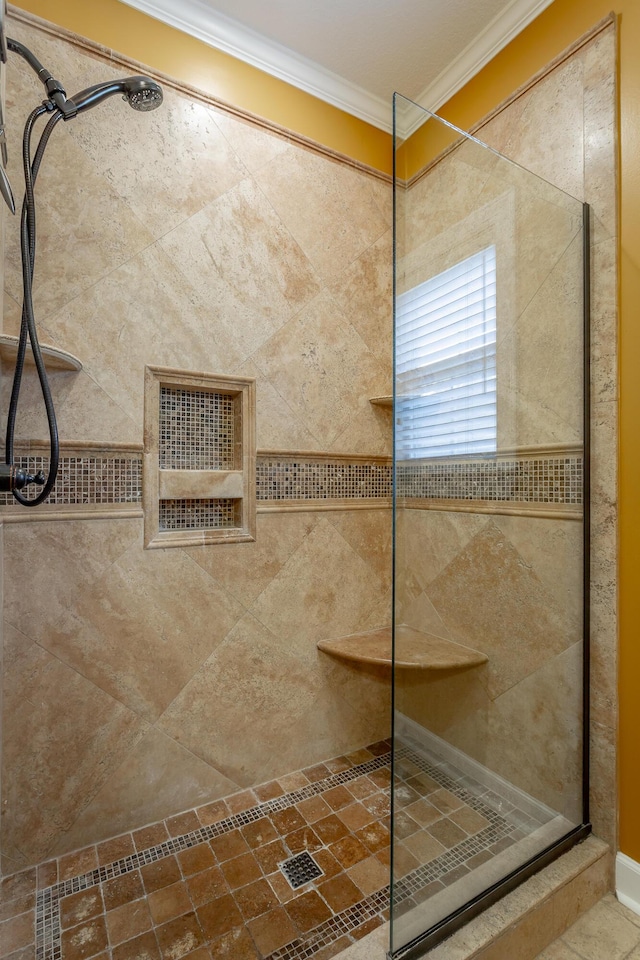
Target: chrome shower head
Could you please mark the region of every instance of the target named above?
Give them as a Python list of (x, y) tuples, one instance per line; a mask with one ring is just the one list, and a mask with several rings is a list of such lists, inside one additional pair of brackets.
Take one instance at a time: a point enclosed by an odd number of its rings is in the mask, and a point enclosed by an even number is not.
[(66, 100), (64, 114), (64, 119), (70, 119), (82, 111), (91, 108), (114, 94), (122, 93), (123, 97), (135, 110), (148, 111), (155, 109), (162, 103), (163, 97), (162, 88), (156, 82), (145, 76), (134, 76), (120, 80), (107, 82), (92, 86)]

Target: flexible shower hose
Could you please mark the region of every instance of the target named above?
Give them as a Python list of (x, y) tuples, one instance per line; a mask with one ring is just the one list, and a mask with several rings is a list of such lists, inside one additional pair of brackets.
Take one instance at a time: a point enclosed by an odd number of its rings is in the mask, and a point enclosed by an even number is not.
[(36, 218), (34, 186), (45, 149), (54, 127), (63, 115), (58, 109), (54, 110), (43, 131), (32, 162), (31, 157), (31, 137), (35, 122), (43, 114), (49, 112), (48, 106), (40, 105), (31, 113), (26, 122), (23, 137), (23, 161), (25, 192), (21, 215), (21, 229), (20, 233), (23, 285), (23, 304), (20, 334), (6, 432), (6, 464), (13, 464), (15, 424), (28, 339), (31, 345), (47, 417), (50, 441), (50, 461), (48, 475), (42, 489), (35, 498), (25, 498), (17, 489), (12, 491), (15, 499), (24, 506), (36, 506), (46, 499), (54, 486), (57, 475), (59, 460), (59, 441), (54, 406), (38, 339), (34, 314), (32, 288), (35, 264), (36, 240)]

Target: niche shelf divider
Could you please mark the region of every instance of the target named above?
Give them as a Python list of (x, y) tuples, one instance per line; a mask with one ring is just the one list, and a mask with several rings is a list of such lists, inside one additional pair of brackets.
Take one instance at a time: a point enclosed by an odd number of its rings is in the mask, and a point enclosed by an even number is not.
[(255, 540), (256, 508), (255, 379), (146, 366), (145, 372), (145, 434), (143, 468), (144, 539), (146, 548), (204, 545)]

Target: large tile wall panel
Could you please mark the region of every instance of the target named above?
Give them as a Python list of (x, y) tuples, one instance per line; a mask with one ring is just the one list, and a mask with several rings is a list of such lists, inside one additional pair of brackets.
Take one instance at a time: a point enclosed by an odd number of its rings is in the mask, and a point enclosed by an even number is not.
[[(390, 622), (390, 510), (359, 508), (258, 515), (256, 542), (144, 551), (141, 517), (7, 523), (5, 620), (10, 651), (5, 670), (3, 868), (7, 872), (179, 811), (389, 735), (389, 683), (380, 676), (337, 664), (316, 650), (316, 639)], [(143, 446), (144, 365), (256, 379), (258, 448), (384, 458), (390, 455), (390, 416), (367, 401), (390, 390), (391, 183), (260, 128), (167, 84), (162, 109), (146, 115), (130, 110), (118, 96), (54, 130), (37, 185), (39, 246), (34, 299), (43, 339), (82, 358), (83, 371), (51, 376), (61, 438), (75, 445)], [(33, 19), (18, 13), (10, 21), (10, 34), (28, 45), (72, 93), (94, 83), (141, 71), (106, 54), (53, 34)], [(9, 176), (17, 189), (20, 159), (19, 136), (27, 111), (42, 99), (38, 81), (26, 65), (12, 57), (7, 73), (7, 127), (11, 132)], [(5, 333), (16, 334), (20, 317), (21, 287), (17, 228), (7, 230)], [(21, 453), (48, 435), (33, 376), (27, 372), (18, 426)]]

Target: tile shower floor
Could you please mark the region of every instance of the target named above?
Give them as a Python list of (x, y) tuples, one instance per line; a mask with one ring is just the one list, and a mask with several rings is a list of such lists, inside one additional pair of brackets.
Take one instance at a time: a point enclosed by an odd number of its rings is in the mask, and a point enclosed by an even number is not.
[[(152, 825), (10, 876), (1, 881), (0, 916), (0, 958), (23, 960), (44, 960), (246, 960), (328, 960), (388, 920), (390, 742), (383, 741)], [(398, 805), (394, 895), (399, 912), (410, 910), (439, 891), (454, 887), (475, 867), (516, 842), (530, 827), (523, 812), (442, 761), (422, 756), (407, 748), (398, 762)]]

